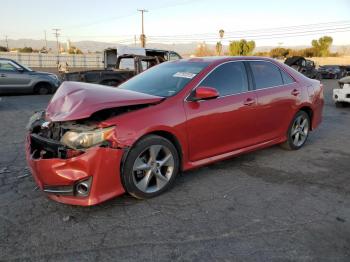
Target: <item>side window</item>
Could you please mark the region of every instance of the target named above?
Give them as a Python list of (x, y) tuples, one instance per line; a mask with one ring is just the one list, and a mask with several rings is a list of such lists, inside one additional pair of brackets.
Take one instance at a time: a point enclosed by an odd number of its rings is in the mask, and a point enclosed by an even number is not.
[(217, 89), (220, 95), (220, 96), (224, 96), (243, 92), (248, 91), (248, 83), (247, 76), (244, 64), (241, 62), (230, 62), (220, 66), (213, 71), (210, 75), (206, 77), (200, 85), (203, 86), (212, 87)]
[(169, 55), (169, 61), (172, 61), (181, 59), (179, 55), (175, 53), (171, 52)]
[(285, 85), (290, 84), (295, 82), (293, 78), (288, 74), (282, 70), (280, 70), (282, 76), (283, 82)]
[(123, 58), (120, 60), (119, 69), (130, 70), (135, 70), (134, 61), (134, 59), (132, 58)]
[(0, 60), (0, 71), (15, 72), (17, 71), (17, 68), (9, 61), (4, 60)]
[(256, 89), (262, 89), (270, 87), (278, 86), (283, 84), (282, 75), (281, 77), (280, 69), (276, 66), (269, 62), (259, 61), (253, 61), (249, 62), (255, 81)]

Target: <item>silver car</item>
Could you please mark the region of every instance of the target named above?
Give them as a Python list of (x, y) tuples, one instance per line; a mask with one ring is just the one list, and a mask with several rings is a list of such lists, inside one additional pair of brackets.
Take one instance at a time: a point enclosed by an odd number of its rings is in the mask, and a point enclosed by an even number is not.
[(54, 73), (40, 72), (34, 71), (29, 68), (19, 64), (15, 61), (10, 59), (0, 58), (0, 94), (11, 93), (28, 93), (47, 94), (55, 92), (60, 85), (60, 81), (58, 77)]

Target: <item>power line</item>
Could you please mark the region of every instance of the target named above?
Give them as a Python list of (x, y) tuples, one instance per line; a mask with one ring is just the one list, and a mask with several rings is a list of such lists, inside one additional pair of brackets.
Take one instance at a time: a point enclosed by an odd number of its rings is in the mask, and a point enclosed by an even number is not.
[[(303, 33), (330, 32), (337, 30), (343, 30), (350, 29), (350, 25), (348, 26), (332, 28), (326, 28), (310, 30), (301, 30), (293, 32), (279, 33), (274, 33), (254, 34), (239, 34), (241, 35), (235, 34), (236, 35), (227, 36), (225, 35), (224, 39), (227, 40), (234, 38), (234, 39), (241, 38), (258, 38), (265, 37), (284, 36), (291, 36), (301, 34)], [(211, 40), (215, 40), (218, 38), (216, 37), (208, 36), (206, 37), (176, 37), (176, 40), (196, 40), (200, 39)], [(168, 38), (156, 37), (150, 36), (151, 39), (165, 40), (169, 40), (173, 41), (174, 37), (166, 37)]]
[[(346, 27), (350, 26), (350, 20), (345, 21), (341, 21), (315, 24), (307, 24), (295, 26), (271, 28), (257, 29), (237, 31), (233, 32), (225, 31), (225, 39), (235, 38), (250, 37), (259, 37), (280, 35), (291, 34), (298, 34), (303, 33), (309, 31), (322, 31), (339, 30), (340, 27)], [(211, 33), (203, 33), (199, 34), (194, 34), (188, 35), (184, 34), (172, 35), (154, 35), (148, 36), (153, 39), (165, 40), (171, 39), (171, 41), (176, 40), (188, 40), (217, 39), (217, 34)], [(77, 37), (96, 38), (110, 38), (110, 35), (99, 35), (81, 36), (77, 35)], [(135, 35), (124, 35), (119, 37), (123, 40), (128, 39), (132, 39)]]
[[(333, 26), (345, 26), (350, 25), (350, 20), (338, 22), (333, 22), (314, 24), (309, 24), (294, 26), (279, 27), (273, 28), (264, 28), (248, 30), (232, 31), (225, 31), (225, 36), (232, 35), (232, 34), (236, 35), (240, 33), (244, 33), (244, 34), (248, 33), (263, 32), (272, 32), (270, 33), (276, 32), (283, 31), (281, 32), (290, 31), (296, 31), (306, 29), (304, 28), (311, 29), (316, 29), (324, 27)], [(205, 36), (209, 37), (212, 36), (216, 36), (216, 34), (214, 33), (201, 33), (199, 34), (193, 34), (171, 35), (167, 35), (151, 36), (154, 37), (184, 37)]]
[[(317, 35), (321, 33), (321, 32), (313, 31), (314, 32), (309, 32), (305, 33), (301, 32), (291, 35), (286, 35), (284, 34), (272, 36), (248, 36), (232, 37), (224, 39), (227, 40), (225, 41), (240, 39), (245, 38), (243, 39), (252, 40), (258, 40), (271, 39), (286, 38), (295, 37), (306, 36)], [(211, 38), (206, 38), (186, 39), (175, 39), (177, 40), (171, 39), (159, 39), (150, 37), (150, 41), (160, 41), (164, 43), (171, 43), (176, 42), (178, 43), (191, 42), (211, 41), (215, 41)], [(323, 34), (324, 33), (333, 33), (350, 32), (350, 27), (346, 28), (333, 29), (328, 31), (322, 31)]]

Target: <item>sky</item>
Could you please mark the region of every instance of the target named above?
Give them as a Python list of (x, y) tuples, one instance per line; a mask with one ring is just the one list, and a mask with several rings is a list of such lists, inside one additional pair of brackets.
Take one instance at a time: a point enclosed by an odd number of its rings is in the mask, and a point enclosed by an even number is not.
[[(61, 28), (60, 42), (69, 39), (73, 42), (87, 40), (110, 42), (128, 43), (141, 33), (141, 14), (136, 10), (144, 8), (150, 12), (145, 13), (145, 32), (148, 37), (148, 41), (170, 43), (177, 43), (187, 41), (205, 41), (210, 43), (218, 41), (218, 31), (223, 28), (225, 32), (224, 43), (241, 38), (254, 39), (257, 46), (276, 45), (310, 45), (312, 39), (318, 38), (324, 35), (330, 35), (334, 39), (333, 44), (338, 45), (350, 44), (350, 0), (295, 0), (291, 1), (283, 0), (267, 0), (263, 1), (253, 0), (242, 1), (230, 0), (168, 0), (130, 1), (108, 0), (101, 1), (93, 0), (35, 0), (31, 1), (15, 0), (0, 0), (0, 38), (18, 39), (22, 38), (43, 39), (45, 29), (49, 40), (54, 40), (52, 28)], [(291, 25), (296, 28), (290, 29)]]

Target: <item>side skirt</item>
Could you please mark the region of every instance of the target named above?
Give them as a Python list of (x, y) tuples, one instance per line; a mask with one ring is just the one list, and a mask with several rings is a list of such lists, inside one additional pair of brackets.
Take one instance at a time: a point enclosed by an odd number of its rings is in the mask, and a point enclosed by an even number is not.
[(211, 157), (200, 160), (193, 162), (189, 162), (184, 165), (184, 171), (192, 169), (206, 165), (223, 160), (236, 156), (254, 151), (258, 149), (262, 149), (274, 145), (279, 144), (285, 141), (287, 137), (281, 137), (283, 138), (279, 138), (271, 140), (255, 145), (239, 149), (229, 152)]

